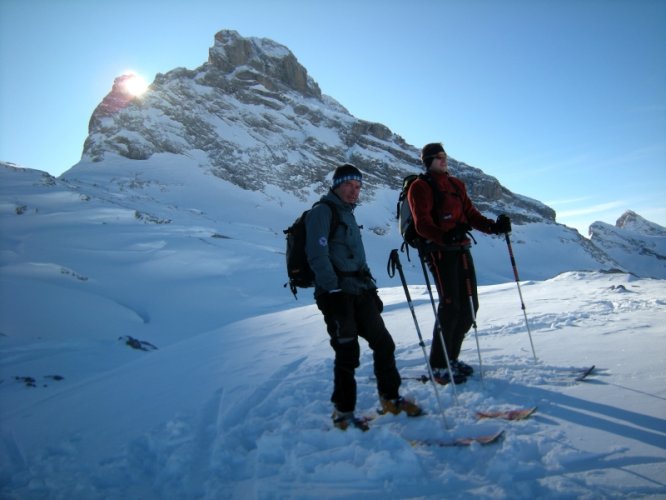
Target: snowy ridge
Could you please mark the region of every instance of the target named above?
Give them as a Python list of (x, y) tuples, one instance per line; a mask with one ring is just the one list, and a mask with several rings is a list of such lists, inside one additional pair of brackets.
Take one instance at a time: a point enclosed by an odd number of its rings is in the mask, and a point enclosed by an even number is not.
[(624, 213), (616, 222), (616, 227), (633, 231), (644, 235), (653, 236), (659, 236), (663, 237), (666, 236), (666, 228), (645, 219), (631, 210)]
[(601, 249), (624, 267), (641, 276), (648, 276), (662, 279), (666, 279), (666, 229), (645, 219), (631, 211), (627, 211), (618, 220), (614, 226), (601, 222), (596, 222), (590, 226), (591, 242)]

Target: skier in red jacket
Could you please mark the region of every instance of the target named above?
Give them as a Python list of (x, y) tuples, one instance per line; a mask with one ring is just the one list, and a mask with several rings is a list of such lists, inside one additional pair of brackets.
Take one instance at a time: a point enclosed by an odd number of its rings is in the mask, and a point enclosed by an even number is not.
[(473, 375), (473, 367), (459, 360), (462, 343), (466, 334), (472, 326), (478, 309), (477, 285), (474, 264), (470, 251), (471, 243), (468, 233), (473, 228), (487, 234), (500, 234), (511, 232), (510, 219), (505, 215), (500, 215), (495, 222), (481, 214), (472, 204), (463, 182), (449, 174), (446, 153), (441, 143), (430, 143), (422, 148), (421, 159), (426, 171), (425, 178), (419, 178), (412, 183), (407, 198), (413, 215), (415, 230), (426, 243), (422, 249), (422, 256), (432, 274), (439, 296), (438, 317), (446, 350), (451, 366), (447, 365), (439, 334), (435, 325), (429, 361), (436, 381), (444, 385), (452, 380), (455, 384), (465, 382), (467, 377)]

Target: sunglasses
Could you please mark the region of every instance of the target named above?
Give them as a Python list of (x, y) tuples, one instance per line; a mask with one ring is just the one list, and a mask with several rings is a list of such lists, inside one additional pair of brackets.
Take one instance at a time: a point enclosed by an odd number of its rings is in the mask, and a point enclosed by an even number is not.
[(445, 160), (447, 157), (446, 153), (439, 153), (436, 155), (430, 157), (434, 159)]

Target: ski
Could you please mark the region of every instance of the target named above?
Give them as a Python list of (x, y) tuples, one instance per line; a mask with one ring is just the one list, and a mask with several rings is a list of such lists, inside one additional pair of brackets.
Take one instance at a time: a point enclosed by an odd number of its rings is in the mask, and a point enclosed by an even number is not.
[[(428, 375), (414, 376), (402, 376), (401, 374), (401, 378), (404, 382), (404, 380), (409, 380), (416, 381), (420, 382), (424, 384), (428, 383), (431, 379)], [(372, 382), (376, 382), (377, 379), (374, 377), (369, 377), (369, 381)]]
[(528, 408), (521, 408), (510, 410), (481, 411), (475, 412), (477, 419), (490, 419), (519, 420), (523, 420), (529, 418), (537, 409), (537, 407), (532, 407)]
[(595, 365), (591, 365), (591, 366), (587, 368), (580, 371), (577, 375), (575, 379), (575, 381), (582, 381), (586, 379), (593, 372), (595, 368)]
[(470, 446), (475, 443), (482, 445), (487, 445), (498, 442), (504, 434), (504, 430), (500, 430), (494, 433), (475, 436), (469, 436), (450, 439), (414, 439), (410, 440), (410, 444), (415, 447), (423, 446), (436, 447), (465, 447)]
[[(387, 415), (396, 415), (392, 413), (381, 408), (378, 408), (375, 410), (378, 417), (384, 416)], [(428, 415), (428, 413), (427, 412), (422, 410), (421, 413), (414, 415), (408, 415), (409, 419), (416, 418)], [(399, 415), (403, 414), (405, 412), (401, 412)]]
[[(431, 378), (427, 375), (423, 374), (425, 375), (417, 376), (401, 376), (402, 380), (411, 380), (420, 382), (424, 384), (425, 384), (431, 381)], [(444, 386), (448, 385), (451, 382), (447, 381), (445, 382), (437, 381), (438, 384)], [(459, 385), (465, 382), (461, 381), (456, 383), (456, 385)], [(470, 377), (466, 377), (466, 379), (472, 378)]]

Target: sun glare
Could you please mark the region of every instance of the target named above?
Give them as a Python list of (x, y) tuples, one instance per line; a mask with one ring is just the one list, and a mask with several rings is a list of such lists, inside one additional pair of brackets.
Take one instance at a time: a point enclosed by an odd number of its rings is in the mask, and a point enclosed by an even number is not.
[(148, 84), (146, 80), (141, 76), (132, 72), (127, 74), (127, 78), (123, 81), (123, 85), (126, 91), (130, 94), (137, 97), (142, 95), (148, 88)]

